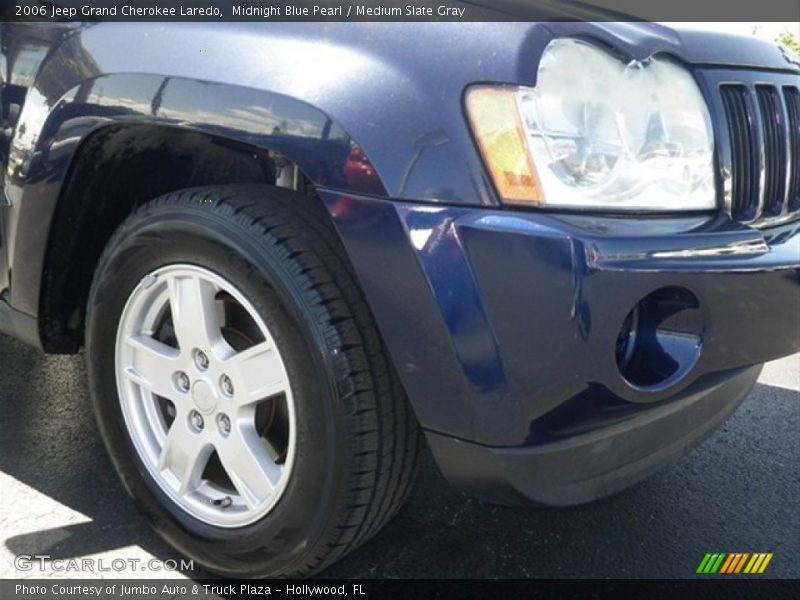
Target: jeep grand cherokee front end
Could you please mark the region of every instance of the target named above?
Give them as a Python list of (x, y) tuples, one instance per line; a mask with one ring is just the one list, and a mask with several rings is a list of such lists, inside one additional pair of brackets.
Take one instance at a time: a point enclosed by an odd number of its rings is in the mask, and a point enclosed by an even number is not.
[(54, 354), (85, 349), (92, 400), (100, 431), (121, 481), (161, 537), (202, 566), (228, 576), (297, 576), (318, 572), (370, 538), (398, 511), (410, 490), (420, 443), (425, 438), (444, 474), (460, 489), (503, 503), (577, 504), (605, 496), (645, 477), (705, 438), (739, 406), (755, 383), (764, 362), (800, 351), (800, 69), (773, 44), (711, 32), (684, 32), (651, 23), (564, 23), (180, 23), (3, 23), (2, 152), (4, 178), (0, 203), (0, 329)]

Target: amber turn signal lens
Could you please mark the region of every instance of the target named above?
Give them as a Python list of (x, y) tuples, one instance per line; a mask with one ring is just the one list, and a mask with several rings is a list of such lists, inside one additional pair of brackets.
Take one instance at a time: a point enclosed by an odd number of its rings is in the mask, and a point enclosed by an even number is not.
[(466, 106), (471, 125), (485, 162), (501, 197), (504, 201), (539, 205), (543, 203), (543, 199), (525, 139), (525, 134), (516, 102), (516, 90), (508, 88), (489, 86), (480, 86), (469, 89), (466, 96)]

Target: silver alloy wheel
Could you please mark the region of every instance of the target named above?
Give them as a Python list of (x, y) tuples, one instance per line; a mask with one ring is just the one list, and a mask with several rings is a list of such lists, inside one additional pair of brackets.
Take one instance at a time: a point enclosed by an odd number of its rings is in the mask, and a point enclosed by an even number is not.
[(251, 302), (229, 282), (209, 270), (185, 263), (162, 267), (143, 278), (126, 303), (117, 332), (115, 365), (118, 391), (125, 423), (139, 456), (160, 488), (182, 509), (202, 522), (221, 527), (241, 527), (259, 520), (273, 508), (281, 496), (290, 477), (295, 454), (295, 410), (289, 378), (279, 350), (268, 329)]

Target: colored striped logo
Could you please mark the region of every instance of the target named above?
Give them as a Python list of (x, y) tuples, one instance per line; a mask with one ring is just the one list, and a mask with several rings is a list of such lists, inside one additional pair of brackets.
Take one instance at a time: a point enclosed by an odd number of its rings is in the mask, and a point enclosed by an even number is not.
[(706, 553), (696, 571), (699, 574), (737, 574), (741, 573), (750, 574), (757, 574), (764, 573), (767, 566), (773, 557), (773, 553)]

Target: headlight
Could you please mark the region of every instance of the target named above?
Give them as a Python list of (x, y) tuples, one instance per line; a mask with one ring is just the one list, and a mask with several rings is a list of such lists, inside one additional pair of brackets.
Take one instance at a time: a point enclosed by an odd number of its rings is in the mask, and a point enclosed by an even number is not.
[(713, 167), (713, 135), (708, 108), (690, 73), (669, 59), (653, 58), (643, 63), (623, 63), (612, 55), (581, 40), (561, 39), (550, 43), (541, 59), (536, 88), (480, 85), (467, 90), (466, 106), (477, 141), (501, 197), (507, 202), (552, 207), (585, 207), (622, 210), (709, 210), (716, 206)]

